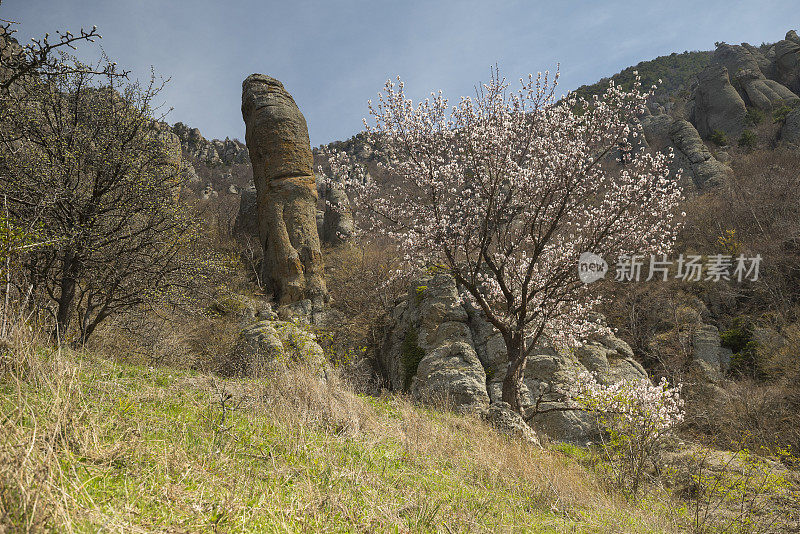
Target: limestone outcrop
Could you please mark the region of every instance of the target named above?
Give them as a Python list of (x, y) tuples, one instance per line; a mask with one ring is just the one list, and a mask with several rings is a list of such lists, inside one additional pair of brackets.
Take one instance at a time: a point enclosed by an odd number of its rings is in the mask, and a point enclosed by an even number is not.
[(171, 127), (171, 131), (178, 136), (184, 153), (204, 163), (209, 166), (230, 165), (237, 163), (247, 163), (249, 159), (247, 147), (239, 141), (227, 138), (223, 140), (214, 139), (209, 141), (203, 137), (199, 129), (190, 127), (178, 121)]
[(690, 169), (692, 174), (694, 183), (697, 188), (702, 190), (710, 186), (720, 185), (726, 176), (731, 173), (731, 169), (716, 159), (711, 153), (703, 142), (698, 132), (687, 120), (677, 120), (672, 123), (669, 130), (669, 136), (676, 150), (676, 163), (682, 167)]
[(784, 39), (769, 47), (763, 46), (758, 48), (745, 43), (740, 45), (718, 44), (709, 66), (698, 75), (690, 117), (702, 137), (706, 139), (720, 131), (732, 142), (736, 142), (744, 130), (755, 126), (747, 113), (749, 108), (759, 110), (767, 114), (786, 106), (793, 107), (800, 105), (800, 42), (795, 31), (789, 31)]
[[(452, 277), (443, 274), (422, 277), (410, 285), (407, 293), (399, 299), (392, 311), (376, 366), (391, 389), (409, 391), (417, 401), (433, 403), (445, 402), (456, 411), (476, 411), (513, 434), (527, 435), (519, 426), (521, 419), (508, 415), (502, 404), (501, 386), (508, 363), (506, 349), (501, 335), (475, 308), (464, 302)], [(599, 381), (606, 383), (647, 378), (645, 371), (634, 359), (632, 350), (624, 341), (612, 335), (588, 340), (584, 346), (568, 354), (559, 353), (544, 340), (531, 351), (525, 371), (523, 394), (526, 406), (533, 406), (541, 395), (553, 391), (553, 386), (566, 385), (581, 369), (596, 372)], [(581, 411), (552, 411), (534, 416), (533, 426), (558, 440), (584, 443), (595, 438), (598, 431), (594, 418)], [(540, 403), (540, 408), (562, 408), (565, 404), (548, 393)]]
[(774, 71), (772, 64), (757, 49), (743, 45), (730, 45), (723, 43), (717, 47), (712, 62), (724, 66), (727, 70), (731, 79), (739, 89), (740, 94), (747, 105), (770, 113), (774, 107), (800, 102), (800, 98), (787, 87), (777, 81), (767, 78), (764, 71), (770, 73)]
[(645, 116), (641, 120), (641, 125), (644, 138), (649, 147), (659, 150), (669, 147), (674, 148), (674, 158), (670, 165), (671, 172), (676, 175), (679, 171), (684, 178), (688, 178), (691, 182), (684, 184), (684, 189), (688, 191), (693, 189), (702, 190), (721, 184), (732, 171), (729, 167), (717, 159), (709, 150), (692, 124), (684, 119), (675, 119), (669, 115), (662, 114)]
[(354, 227), (354, 222), (349, 200), (342, 183), (323, 181), (318, 186), (318, 190), (324, 202), (324, 208), (320, 230), (320, 238), (325, 244), (338, 245), (347, 241), (353, 233)]
[(272, 320), (260, 320), (242, 328), (231, 355), (221, 370), (224, 375), (255, 377), (297, 364), (303, 364), (316, 370), (321, 377), (325, 377), (326, 363), (325, 356), (313, 333), (291, 322)]
[(489, 399), (486, 389), (486, 372), (475, 350), (466, 310), (461, 306), (457, 288), (453, 279), (445, 274), (419, 280), (411, 288), (407, 296), (398, 302), (392, 313), (392, 326), (387, 333), (379, 358), (379, 366), (383, 371), (384, 377), (393, 389), (410, 391), (414, 399), (435, 404), (446, 403), (459, 411), (480, 410), (488, 405)]
[(738, 139), (747, 124), (746, 119), (747, 112), (745, 103), (730, 81), (728, 69), (722, 65), (714, 64), (705, 69), (698, 77), (698, 84), (694, 98), (694, 123), (698, 131), (703, 138), (708, 137), (717, 131), (724, 133), (729, 139)]
[(318, 200), (313, 170), (313, 162), (306, 121), (293, 99), (278, 80), (262, 74), (253, 74), (243, 82), (242, 113), (246, 126), (246, 142), (253, 168), (253, 180), (256, 188), (259, 235), (264, 251), (262, 273), (266, 290), (279, 305), (309, 299), (319, 306), (328, 299), (324, 278), (324, 270), (316, 224), (316, 205)]
[(693, 370), (697, 372), (701, 378), (710, 383), (719, 383), (730, 366), (731, 350), (721, 346), (719, 331), (716, 326), (700, 323), (695, 327), (691, 337), (692, 357), (691, 365)]

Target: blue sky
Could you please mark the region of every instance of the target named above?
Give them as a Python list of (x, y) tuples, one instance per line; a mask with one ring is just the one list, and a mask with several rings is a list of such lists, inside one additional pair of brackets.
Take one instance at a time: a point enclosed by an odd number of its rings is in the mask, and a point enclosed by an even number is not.
[[(401, 75), (411, 98), (418, 99), (440, 88), (455, 102), (460, 95), (473, 94), (475, 84), (488, 78), (490, 64), (499, 63), (502, 73), (511, 79), (561, 66), (561, 93), (617, 72), (630, 65), (672, 52), (713, 49), (714, 41), (762, 43), (782, 39), (787, 30), (800, 27), (796, 0), (690, 1), (556, 0), (552, 1), (492, 0), (477, 1), (287, 0), (278, 2), (263, 0), (2, 0), (0, 18), (19, 21), (17, 38), (21, 41), (60, 29), (76, 30), (96, 24), (104, 38), (97, 43), (116, 61), (142, 79), (149, 77), (150, 67), (172, 80), (161, 96), (170, 108), (169, 123), (181, 121), (199, 128), (207, 138), (245, 137), (240, 110), (241, 82), (249, 73), (260, 72), (279, 78), (294, 97), (308, 121), (312, 146), (348, 137), (361, 129), (361, 119), (367, 114), (366, 101), (374, 97), (387, 78)], [(83, 58), (97, 57), (97, 48), (82, 47)]]

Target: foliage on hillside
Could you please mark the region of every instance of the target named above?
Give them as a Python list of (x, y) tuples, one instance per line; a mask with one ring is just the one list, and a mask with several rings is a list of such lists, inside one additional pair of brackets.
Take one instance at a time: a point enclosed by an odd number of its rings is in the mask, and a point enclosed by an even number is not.
[(613, 80), (616, 84), (628, 89), (633, 85), (636, 76), (633, 72), (638, 72), (643, 86), (648, 87), (654, 85), (658, 86), (657, 95), (673, 95), (690, 88), (692, 79), (709, 64), (713, 53), (712, 51), (685, 51), (681, 53), (674, 53), (651, 60), (641, 62), (636, 65), (627, 68), (609, 78), (604, 78), (593, 84), (579, 87), (575, 92), (578, 96), (589, 99), (595, 95), (601, 95), (608, 86), (609, 80)]
[(170, 529), (195, 532), (393, 531), (402, 532), (450, 532), (527, 530), (551, 532), (675, 532), (679, 516), (670, 516), (666, 507), (653, 501), (633, 507), (604, 487), (599, 479), (572, 459), (502, 437), (480, 420), (414, 407), (403, 397), (362, 398), (353, 394), (333, 375), (326, 384), (302, 368), (253, 380), (227, 380), (192, 372), (119, 363), (93, 353), (75, 353), (36, 348), (23, 338), (2, 350), (0, 375), (0, 532), (110, 530), (142, 533)]

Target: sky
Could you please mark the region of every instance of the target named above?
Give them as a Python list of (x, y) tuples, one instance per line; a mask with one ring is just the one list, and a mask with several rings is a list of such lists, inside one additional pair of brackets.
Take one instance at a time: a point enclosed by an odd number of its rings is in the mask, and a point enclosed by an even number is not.
[(758, 44), (777, 41), (790, 29), (800, 29), (796, 0), (652, 1), (602, 0), (449, 0), (445, 1), (361, 0), (1, 0), (0, 18), (18, 22), (16, 38), (21, 42), (59, 30), (76, 31), (96, 25), (103, 38), (94, 45), (82, 45), (77, 55), (84, 60), (97, 59), (100, 47), (123, 68), (131, 70), (131, 78), (149, 79), (150, 69), (171, 80), (160, 96), (166, 108), (172, 108), (166, 120), (198, 127), (206, 138), (245, 138), (240, 108), (241, 82), (251, 73), (264, 73), (281, 80), (307, 118), (312, 146), (347, 138), (361, 130), (369, 99), (374, 99), (388, 78), (402, 77), (408, 95), (416, 101), (440, 89), (455, 103), (461, 95), (473, 95), (475, 86), (489, 78), (491, 65), (498, 64), (503, 75), (512, 80), (561, 66), (560, 94), (608, 76), (639, 62), (675, 52), (713, 49), (715, 41)]

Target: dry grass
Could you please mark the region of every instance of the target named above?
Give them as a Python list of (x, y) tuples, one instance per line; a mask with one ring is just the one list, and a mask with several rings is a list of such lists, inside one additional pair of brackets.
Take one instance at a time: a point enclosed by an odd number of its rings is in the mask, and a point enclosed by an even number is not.
[(348, 390), (336, 375), (323, 382), (301, 367), (259, 380), (226, 380), (197, 372), (123, 364), (91, 353), (39, 350), (29, 334), (21, 331), (4, 349), (0, 403), (0, 532), (75, 531), (149, 532), (156, 531), (294, 532), (339, 531), (457, 532), (490, 531), (584, 532), (643, 532), (675, 530), (674, 517), (652, 503), (633, 507), (604, 489), (594, 476), (569, 457), (508, 440), (477, 419), (415, 407), (404, 396), (361, 397)]

